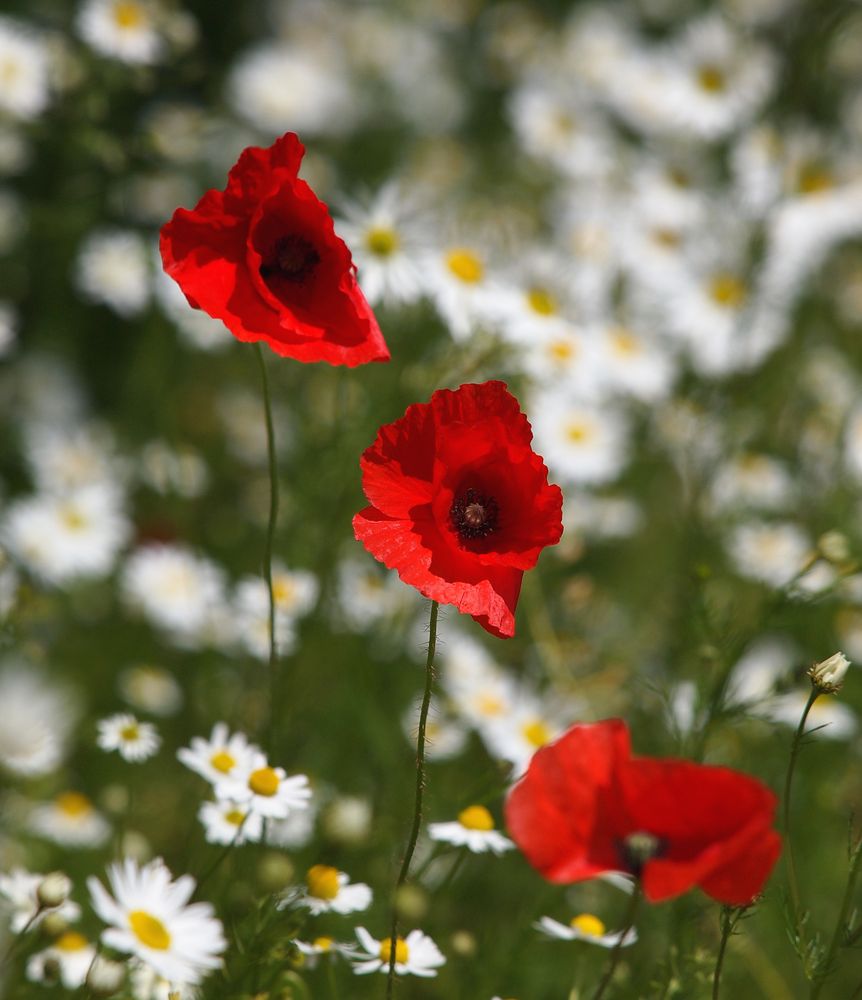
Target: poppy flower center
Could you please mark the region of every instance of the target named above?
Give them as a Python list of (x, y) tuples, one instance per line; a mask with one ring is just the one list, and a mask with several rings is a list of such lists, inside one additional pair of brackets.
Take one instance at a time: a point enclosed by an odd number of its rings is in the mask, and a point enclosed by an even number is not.
[(646, 864), (662, 854), (666, 845), (659, 837), (644, 831), (635, 831), (624, 838), (619, 845), (620, 854), (628, 870), (638, 876)]
[(320, 255), (310, 241), (297, 234), (290, 234), (277, 240), (270, 256), (260, 267), (261, 276), (265, 279), (275, 278), (301, 285), (311, 277), (320, 261)]
[(495, 499), (491, 496), (486, 495), (473, 488), (469, 488), (456, 498), (450, 510), (450, 520), (453, 527), (463, 541), (483, 538), (498, 529), (499, 508)]

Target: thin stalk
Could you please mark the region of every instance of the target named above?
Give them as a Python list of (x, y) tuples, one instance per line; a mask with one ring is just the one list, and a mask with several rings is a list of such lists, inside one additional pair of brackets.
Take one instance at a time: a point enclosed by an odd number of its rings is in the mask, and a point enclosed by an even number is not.
[(801, 917), (801, 900), (793, 851), (791, 832), (791, 800), (792, 782), (797, 759), (801, 750), (805, 725), (809, 713), (817, 697), (821, 693), (817, 687), (813, 686), (804, 708), (792, 742), (789, 762), (785, 780), (783, 802), (783, 824), (785, 837), (784, 854), (794, 927), (798, 938), (804, 939), (805, 935)]
[(237, 845), (247, 818), (248, 818), (248, 813), (238, 826), (236, 832), (231, 840), (217, 856), (208, 869), (206, 869), (197, 882), (197, 892), (203, 886), (221, 865), (233, 848)]
[(393, 894), (390, 942), (390, 954), (387, 978), (386, 999), (390, 1000), (394, 986), (398, 916), (397, 911), (397, 900), (400, 889), (405, 884), (418, 838), (421, 822), (423, 795), (425, 783), (425, 753), (426, 727), (434, 679), (434, 663), (437, 635), (437, 624), (439, 604), (432, 600), (430, 609), (429, 638), (425, 670), (425, 685), (418, 726), (417, 743), (417, 761), (413, 817), (410, 835)]
[(275, 598), (272, 577), (272, 557), (279, 506), (279, 487), (274, 430), (269, 382), (263, 350), (258, 341), (255, 345), (260, 370), (264, 403), (270, 488), (270, 506), (263, 569), (264, 578), (268, 589), (269, 605), (269, 714), (266, 743), (268, 752), (272, 754), (276, 713), (277, 672), (276, 615)]
[(45, 912), (46, 908), (40, 904), (15, 937), (12, 938), (4, 953), (0, 957), (0, 970), (14, 957), (22, 943), (25, 935), (34, 925), (37, 919)]
[(605, 973), (596, 991), (593, 996), (592, 1000), (600, 1000), (604, 995), (618, 965), (622, 952), (624, 940), (634, 924), (638, 907), (642, 894), (642, 888), (639, 879), (635, 885), (622, 924), (622, 928), (618, 940), (610, 954)]
[(713, 979), (712, 1000), (719, 1000), (720, 982), (728, 942), (743, 912), (743, 908), (739, 909), (725, 905), (721, 907), (721, 939), (717, 956)]
[(824, 984), (829, 975), (839, 946), (843, 938), (847, 921), (853, 901), (856, 884), (862, 862), (862, 840), (855, 847), (851, 860), (851, 864), (844, 895), (835, 927), (826, 956), (818, 974), (813, 981), (810, 993), (810, 1000), (817, 1000)]

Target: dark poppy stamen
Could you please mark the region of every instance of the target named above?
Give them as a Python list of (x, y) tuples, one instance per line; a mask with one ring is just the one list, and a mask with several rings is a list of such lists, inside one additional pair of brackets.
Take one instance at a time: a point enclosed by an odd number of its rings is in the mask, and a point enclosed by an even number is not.
[(494, 497), (483, 494), (470, 487), (453, 502), (449, 516), (453, 527), (463, 541), (483, 538), (497, 530), (499, 517), (499, 507)]
[(273, 277), (297, 284), (305, 282), (312, 274), (320, 261), (320, 255), (310, 241), (297, 234), (292, 234), (280, 238), (275, 244), (271, 256), (261, 265), (260, 272), (265, 279)]
[(617, 848), (626, 870), (639, 877), (645, 865), (650, 861), (662, 855), (666, 847), (666, 843), (663, 839), (644, 831), (637, 831), (630, 834), (617, 843)]

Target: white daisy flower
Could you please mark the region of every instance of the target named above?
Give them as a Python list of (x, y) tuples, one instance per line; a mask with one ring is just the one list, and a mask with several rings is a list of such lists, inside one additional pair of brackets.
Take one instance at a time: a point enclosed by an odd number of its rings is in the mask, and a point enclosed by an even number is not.
[(676, 372), (676, 365), (667, 347), (661, 345), (657, 339), (631, 327), (612, 324), (603, 326), (597, 331), (596, 346), (598, 357), (598, 366), (606, 383), (611, 390), (644, 402), (655, 402), (667, 397), (672, 387)]
[(603, 922), (594, 914), (584, 913), (572, 918), (568, 925), (544, 915), (533, 926), (549, 937), (570, 941), (574, 940), (587, 942), (604, 948), (624, 947), (634, 944), (638, 938), (637, 931), (632, 927), (624, 933), (620, 931), (608, 933)]
[(25, 776), (41, 776), (51, 773), (59, 767), (66, 755), (68, 742), (77, 720), (78, 711), (68, 692), (48, 680), (42, 672), (24, 661), (5, 661), (0, 672), (0, 766), (15, 774)]
[(233, 772), (217, 783), (214, 788), (217, 797), (231, 799), (266, 818), (284, 819), (294, 810), (307, 808), (312, 795), (307, 776), (301, 774), (288, 777), (283, 768), (270, 766), (262, 753), (255, 753), (241, 771)]
[(248, 772), (261, 752), (257, 746), (248, 742), (247, 738), (241, 731), (231, 735), (226, 722), (215, 723), (209, 739), (193, 736), (190, 748), (178, 749), (177, 756), (182, 763), (214, 785)]
[(313, 915), (329, 912), (344, 914), (363, 911), (372, 904), (372, 891), (366, 883), (351, 883), (347, 874), (327, 865), (317, 864), (309, 868), (306, 874), (306, 890), (296, 901), (297, 905), (308, 908)]
[(778, 588), (785, 586), (805, 567), (813, 550), (809, 536), (798, 526), (788, 522), (772, 523), (753, 521), (736, 526), (729, 534), (726, 543), (731, 559), (740, 574)]
[(113, 894), (113, 898), (96, 878), (90, 877), (87, 882), (95, 912), (110, 927), (102, 933), (102, 941), (108, 946), (137, 957), (169, 981), (196, 984), (209, 972), (221, 964), (220, 955), (227, 946), (222, 927), (209, 903), (187, 904), (195, 888), (195, 880), (186, 874), (175, 881), (160, 858), (140, 868), (134, 860), (127, 859), (108, 867), (108, 878)]
[(267, 838), (267, 843), (272, 846), (280, 847), (290, 850), (298, 850), (306, 846), (312, 838), (317, 817), (317, 807), (312, 799), (306, 808), (299, 810), (291, 810), (285, 819), (268, 819), (266, 828)]
[(17, 866), (6, 873), (0, 873), (0, 909), (9, 916), (11, 933), (16, 934), (39, 924), (49, 913), (57, 916), (68, 922), (78, 921), (81, 915), (81, 910), (78, 904), (68, 899), (58, 907), (48, 908), (42, 907), (37, 896), (38, 888), (45, 878), (43, 874), (29, 872)]
[(131, 968), (129, 977), (132, 997), (136, 1000), (199, 1000), (200, 993), (196, 986), (166, 979), (151, 967), (132, 959), (129, 964)]
[(788, 471), (777, 459), (759, 453), (747, 452), (735, 456), (725, 462), (716, 469), (711, 482), (710, 501), (716, 511), (740, 510), (745, 508), (766, 511), (779, 510), (787, 506), (794, 494), (793, 480)]
[[(458, 755), (466, 745), (469, 733), (463, 723), (441, 708), (435, 698), (430, 704), (425, 726), (426, 754), (431, 760), (446, 760)], [(418, 722), (421, 711), (422, 697), (418, 696), (402, 717), (402, 728), (411, 744), (415, 746), (418, 730)]]
[(49, 984), (55, 983), (58, 977), (63, 986), (69, 990), (77, 990), (84, 984), (90, 967), (96, 954), (96, 949), (86, 937), (80, 933), (72, 930), (66, 930), (55, 939), (50, 946), (32, 955), (27, 961), (26, 974), (31, 981)]
[(96, 303), (107, 305), (123, 317), (133, 317), (141, 313), (150, 299), (150, 266), (146, 244), (138, 233), (128, 230), (100, 230), (90, 234), (80, 248), (76, 264), (75, 278), (77, 287), (86, 298)]
[(343, 55), (336, 49), (324, 44), (295, 46), (280, 42), (268, 42), (243, 52), (227, 79), (227, 100), (242, 118), (267, 134), (278, 133), (291, 129), (303, 135), (337, 134), (355, 119), (355, 98), (345, 76)]
[(494, 829), (493, 817), (488, 809), (481, 805), (472, 805), (459, 812), (456, 822), (429, 823), (428, 834), (434, 840), (468, 848), (472, 853), (483, 853), (490, 851), (498, 856), (515, 847), (514, 843)]
[(344, 205), (344, 218), (336, 221), (336, 230), (350, 248), (358, 269), (358, 279), (365, 296), (372, 305), (409, 303), (418, 300), (423, 293), (422, 252), (427, 249), (429, 238), (424, 226), (419, 222), (395, 183), (387, 183), (366, 207), (353, 202)]
[(131, 534), (131, 524), (123, 509), (118, 491), (110, 483), (98, 483), (60, 495), (43, 493), (13, 502), (8, 508), (0, 529), (11, 553), (29, 569), (48, 583), (60, 585), (79, 578), (102, 576), (112, 569), (119, 553)]
[[(237, 640), (245, 651), (260, 660), (268, 659), (270, 651), (270, 598), (266, 582), (258, 577), (248, 577), (239, 582), (235, 591), (233, 611), (235, 619)], [(280, 655), (287, 655), (295, 649), (297, 640), (293, 619), (276, 602), (275, 619), (275, 644)], [(273, 579), (273, 591), (275, 596), (275, 583)]]
[(158, 751), (162, 739), (153, 723), (139, 721), (135, 716), (128, 713), (118, 713), (97, 722), (97, 745), (107, 752), (118, 751), (125, 760), (132, 762), (141, 762), (150, 758)]
[(154, 440), (145, 445), (140, 454), (139, 465), (139, 474), (142, 482), (150, 488), (163, 495), (175, 493), (184, 498), (193, 499), (203, 494), (210, 480), (206, 463), (201, 455), (189, 448), (175, 449), (163, 440)]
[[(522, 773), (537, 750), (559, 736), (565, 728), (537, 698), (529, 692), (522, 690), (516, 700), (514, 708), (507, 713), (489, 720), (478, 729), (490, 755), (494, 757), (511, 763), (516, 774)], [(569, 717), (578, 717), (579, 713), (570, 705)]]
[(339, 954), (349, 957), (355, 957), (356, 950), (354, 945), (337, 942), (333, 938), (326, 936), (320, 936), (307, 943), (296, 939), (294, 943), (299, 951), (305, 958), (307, 967), (314, 968), (322, 957)]
[(227, 799), (214, 802), (210, 801), (203, 802), (198, 811), (198, 818), (204, 827), (206, 840), (211, 843), (239, 845), (248, 842), (258, 842), (261, 838), (263, 827), (263, 819), (260, 814), (252, 811), (245, 805)]
[(52, 802), (38, 805), (29, 813), (28, 826), (34, 833), (67, 847), (95, 848), (104, 845), (110, 837), (111, 825), (102, 813), (97, 810), (87, 796), (77, 791), (64, 791), (56, 796)]
[(469, 240), (450, 242), (427, 254), (422, 263), (427, 292), (456, 342), (465, 342), (478, 328), (498, 322), (501, 311), (501, 287), (490, 270), (487, 255), (482, 249)]
[(377, 563), (363, 559), (347, 558), (339, 564), (337, 596), (339, 616), (349, 629), (361, 632), (367, 632), (384, 619), (393, 617), (410, 606), (411, 597), (396, 575), (382, 572)]
[(111, 433), (106, 427), (93, 423), (77, 425), (40, 423), (26, 428), (26, 458), (39, 491), (61, 494), (98, 484), (115, 488), (125, 472), (124, 464), (117, 458)]
[(137, 709), (161, 717), (173, 716), (183, 705), (183, 692), (175, 678), (165, 669), (150, 665), (138, 665), (122, 670), (118, 677), (117, 688), (123, 699)]
[(132, 64), (149, 64), (155, 62), (163, 52), (163, 41), (156, 28), (156, 12), (149, 0), (85, 0), (77, 15), (77, 27), (81, 37), (99, 53)]
[[(428, 978), (437, 976), (437, 969), (443, 965), (446, 960), (432, 939), (419, 930), (415, 929), (404, 938), (398, 937), (395, 941), (395, 957), (394, 972), (399, 975), (414, 975)], [(378, 971), (388, 974), (392, 951), (392, 938), (387, 938), (382, 941), (375, 940), (364, 927), (356, 927), (356, 934), (360, 947), (355, 956), (360, 960), (353, 965), (354, 972), (361, 975)]]
[(46, 108), (50, 97), (49, 84), (50, 69), (48, 49), (43, 40), (24, 22), (0, 16), (0, 110), (22, 119), (33, 120)]
[[(859, 717), (852, 708), (832, 695), (820, 694), (809, 711), (806, 721), (805, 735), (838, 740), (848, 740), (854, 737), (859, 729)], [(809, 692), (805, 691), (794, 691), (768, 700), (757, 709), (757, 714), (772, 721), (791, 727), (798, 726)]]

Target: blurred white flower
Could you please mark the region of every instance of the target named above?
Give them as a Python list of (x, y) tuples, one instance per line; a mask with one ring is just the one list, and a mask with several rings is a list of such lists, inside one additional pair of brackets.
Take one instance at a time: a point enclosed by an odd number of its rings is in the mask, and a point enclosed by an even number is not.
[(92, 232), (79, 248), (75, 271), (75, 281), (80, 293), (93, 302), (106, 305), (126, 319), (136, 316), (144, 310), (150, 298), (150, 277), (149, 256), (145, 242), (139, 234), (130, 230), (105, 229)]
[(333, 867), (321, 864), (314, 864), (306, 873), (306, 889), (296, 900), (296, 904), (309, 909), (312, 915), (330, 912), (345, 914), (364, 911), (372, 904), (372, 890), (364, 883), (351, 883), (348, 875)]
[[(438, 968), (447, 961), (432, 939), (419, 930), (415, 929), (404, 938), (397, 937), (394, 944), (395, 961), (394, 970), (397, 975), (416, 975), (422, 977), (436, 977)], [(355, 974), (366, 974), (378, 971), (388, 974), (393, 945), (391, 937), (380, 941), (373, 938), (364, 927), (356, 927), (356, 934), (361, 950), (357, 951), (356, 956), (359, 960), (352, 966)]]
[(259, 841), (263, 831), (263, 818), (259, 813), (252, 811), (245, 805), (228, 800), (204, 801), (198, 811), (198, 818), (203, 826), (206, 840), (211, 843), (224, 844), (240, 844)]
[(593, 914), (583, 913), (572, 918), (567, 925), (547, 916), (543, 916), (533, 926), (549, 937), (569, 941), (582, 941), (605, 948), (613, 948), (617, 946), (626, 947), (635, 943), (638, 937), (637, 932), (633, 927), (624, 932), (620, 931), (608, 933), (603, 922)]
[(81, 910), (77, 903), (67, 900), (58, 907), (49, 909), (40, 906), (37, 896), (38, 887), (44, 878), (43, 874), (29, 872), (18, 866), (4, 873), (0, 873), (0, 909), (9, 916), (11, 933), (17, 934), (28, 928), (36, 927), (49, 913), (59, 917), (68, 922), (74, 922), (80, 918)]
[(471, 805), (460, 811), (456, 821), (431, 823), (428, 827), (428, 835), (433, 840), (465, 847), (473, 853), (484, 853), (489, 851), (496, 855), (500, 855), (515, 847), (514, 843), (497, 831), (490, 811), (482, 805)]
[(759, 521), (753, 521), (736, 526), (727, 536), (727, 548), (736, 570), (742, 575), (765, 583), (776, 588), (785, 586), (803, 571), (813, 550), (809, 536), (798, 526), (788, 522), (771, 523)]
[(117, 685), (118, 692), (128, 703), (139, 710), (163, 717), (174, 715), (183, 705), (183, 692), (176, 680), (167, 670), (151, 665), (139, 665), (123, 669), (118, 676)]
[(163, 50), (163, 41), (157, 29), (157, 15), (155, 6), (148, 0), (84, 0), (77, 14), (77, 29), (83, 39), (99, 53), (130, 64), (149, 64), (157, 61)]
[(6, 17), (0, 17), (0, 91), (0, 110), (22, 119), (34, 119), (44, 110), (50, 100), (49, 79), (49, 58), (47, 46), (38, 33), (29, 25), (22, 21)]
[(306, 809), (312, 796), (307, 777), (302, 774), (288, 776), (282, 767), (271, 767), (263, 754), (257, 753), (248, 760), (242, 770), (236, 769), (215, 784), (214, 789), (217, 797), (230, 799), (266, 818), (286, 819), (291, 811)]
[(34, 833), (67, 847), (96, 848), (106, 844), (111, 832), (111, 827), (104, 815), (95, 808), (87, 796), (77, 791), (65, 791), (56, 796), (52, 802), (40, 804), (31, 810), (28, 820), (28, 826)]
[(12, 773), (24, 776), (39, 776), (49, 774), (57, 769), (66, 755), (68, 741), (77, 720), (78, 712), (76, 704), (63, 686), (52, 683), (40, 670), (22, 661), (6, 660), (0, 669), (0, 765)]
[(177, 751), (177, 756), (181, 763), (214, 785), (248, 772), (261, 752), (256, 745), (249, 743), (246, 736), (241, 732), (231, 734), (227, 724), (220, 722), (215, 724), (209, 738), (193, 737), (189, 748), (183, 747)]
[(50, 946), (35, 953), (27, 960), (26, 973), (28, 979), (48, 985), (56, 982), (57, 978), (67, 990), (77, 990), (84, 984), (89, 969), (96, 954), (96, 949), (86, 937), (77, 931), (66, 930), (55, 939)]

